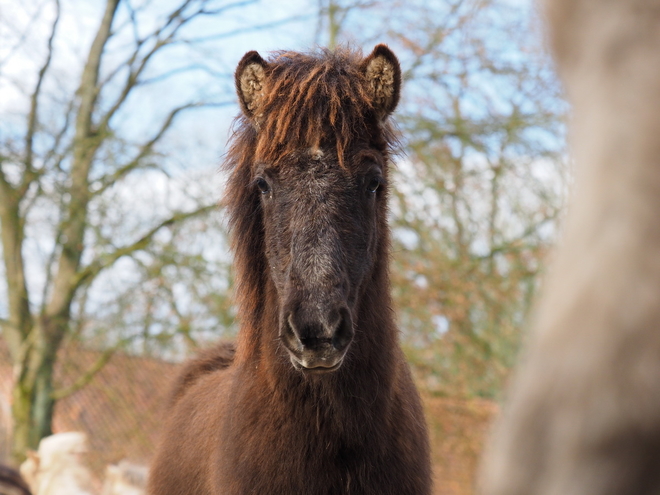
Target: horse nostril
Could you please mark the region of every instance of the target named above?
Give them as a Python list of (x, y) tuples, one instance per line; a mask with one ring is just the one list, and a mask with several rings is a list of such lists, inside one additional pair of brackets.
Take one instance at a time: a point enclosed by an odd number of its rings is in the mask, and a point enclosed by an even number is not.
[(299, 352), (303, 350), (304, 345), (301, 340), (297, 336), (293, 326), (290, 315), (284, 322), (280, 331), (280, 338), (291, 350), (295, 350)]
[(352, 341), (354, 333), (350, 314), (347, 309), (343, 308), (338, 311), (334, 310), (334, 324), (330, 325), (320, 322), (326, 319), (315, 317), (308, 319), (304, 317), (304, 313), (298, 312), (291, 312), (284, 320), (280, 332), (280, 338), (289, 349), (295, 353), (300, 353), (310, 351), (314, 353), (331, 353), (344, 351)]
[(335, 349), (339, 351), (344, 350), (349, 345), (353, 338), (354, 332), (351, 318), (347, 310), (342, 311), (340, 320), (335, 330), (332, 340), (332, 344)]

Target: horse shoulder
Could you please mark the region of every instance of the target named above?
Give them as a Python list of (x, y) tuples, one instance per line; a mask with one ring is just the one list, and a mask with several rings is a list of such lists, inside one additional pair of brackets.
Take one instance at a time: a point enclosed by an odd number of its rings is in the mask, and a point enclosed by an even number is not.
[(163, 439), (156, 453), (149, 476), (147, 494), (176, 495), (192, 493), (199, 495), (210, 495), (213, 491), (210, 485), (212, 462), (222, 441), (220, 436), (225, 415), (224, 410), (229, 401), (229, 396), (234, 373), (233, 361), (234, 347), (229, 344), (222, 344), (199, 354), (196, 358), (185, 364), (175, 383), (171, 401), (164, 420)]
[(235, 353), (235, 344), (230, 342), (221, 342), (221, 343), (209, 349), (202, 351), (194, 358), (186, 362), (183, 368), (177, 378), (171, 394), (171, 404), (175, 404), (199, 378), (214, 372), (228, 368), (232, 364)]

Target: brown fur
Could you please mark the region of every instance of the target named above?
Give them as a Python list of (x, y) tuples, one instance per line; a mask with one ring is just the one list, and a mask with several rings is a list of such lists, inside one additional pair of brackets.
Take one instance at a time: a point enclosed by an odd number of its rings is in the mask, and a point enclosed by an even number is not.
[[(401, 78), (397, 58), (382, 44), (368, 57), (346, 49), (305, 54), (280, 51), (266, 62), (255, 52), (248, 52), (236, 70), (236, 85), (244, 115), (239, 118), (226, 166), (230, 176), (225, 197), (233, 240), (239, 312), (242, 324), (232, 364), (225, 368), (227, 348), (220, 348), (217, 360), (212, 351), (186, 368), (177, 388), (176, 398), (149, 478), (150, 495), (221, 494), (329, 495), (336, 494), (422, 495), (431, 493), (429, 446), (421, 404), (398, 341), (389, 291), (389, 233), (387, 223), (387, 160), (395, 139), (387, 119), (398, 102)], [(309, 367), (307, 359), (324, 367)]]
[(223, 342), (222, 343), (201, 352), (193, 359), (185, 363), (177, 378), (171, 394), (170, 406), (173, 406), (184, 394), (187, 389), (202, 376), (224, 369), (231, 365), (235, 352), (235, 343)]
[[(300, 149), (323, 146), (323, 141), (330, 141), (335, 144), (340, 163), (343, 163), (348, 145), (357, 136), (370, 136), (376, 119), (383, 119), (392, 112), (398, 103), (401, 80), (400, 72), (386, 70), (389, 51), (378, 46), (370, 56), (363, 60), (359, 52), (342, 49), (333, 52), (326, 50), (316, 53), (276, 52), (271, 63), (266, 64), (256, 52), (249, 52), (237, 68), (237, 87), (249, 88), (248, 95), (239, 97), (245, 114), (258, 125), (259, 135), (254, 153), (255, 160), (276, 164), (283, 158)], [(391, 143), (394, 138), (390, 132), (383, 136)], [(237, 140), (236, 145), (243, 147)]]
[(533, 337), (517, 375), (483, 467), (482, 493), (493, 495), (577, 495), (660, 494), (660, 158), (660, 3), (637, 0), (546, 0), (556, 61), (573, 106), (572, 141), (577, 169), (576, 187), (562, 243), (535, 313)]
[(0, 495), (30, 495), (31, 493), (27, 484), (22, 478), (18, 471), (7, 466), (0, 465)]

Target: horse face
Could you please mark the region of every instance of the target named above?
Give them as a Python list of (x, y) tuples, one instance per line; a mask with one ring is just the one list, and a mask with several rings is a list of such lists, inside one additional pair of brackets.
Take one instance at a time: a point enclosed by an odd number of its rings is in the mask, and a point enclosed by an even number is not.
[(353, 315), (360, 291), (373, 271), (376, 258), (380, 223), (385, 221), (385, 163), (379, 153), (366, 151), (353, 156), (351, 167), (341, 167), (330, 151), (312, 150), (293, 157), (278, 167), (258, 166), (252, 183), (256, 194), (260, 195), (264, 221), (266, 255), (270, 274), (280, 300), (279, 336), (295, 368), (312, 373), (330, 372), (339, 368), (354, 336)]
[[(328, 372), (339, 368), (354, 337), (353, 319), (361, 291), (371, 276), (381, 272), (374, 265), (388, 261), (379, 257), (379, 248), (387, 238), (385, 200), (385, 155), (394, 139), (387, 121), (399, 101), (401, 72), (397, 58), (386, 45), (377, 45), (367, 57), (342, 49), (309, 54), (279, 52), (267, 62), (256, 52), (248, 52), (239, 63), (235, 74), (236, 88), (243, 115), (241, 120), (247, 143), (253, 148), (251, 159), (240, 162), (250, 164), (253, 191), (241, 190), (260, 196), (259, 215), (263, 221), (263, 237), (268, 273), (276, 289), (279, 301), (279, 337), (295, 367), (310, 373)], [(236, 224), (247, 225), (258, 217), (254, 215), (247, 218), (235, 218)], [(255, 196), (247, 195), (251, 207), (257, 207)]]

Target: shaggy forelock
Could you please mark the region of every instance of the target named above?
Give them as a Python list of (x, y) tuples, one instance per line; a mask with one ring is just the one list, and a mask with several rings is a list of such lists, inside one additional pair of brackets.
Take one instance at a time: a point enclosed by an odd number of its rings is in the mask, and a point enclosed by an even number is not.
[(363, 59), (361, 51), (344, 48), (333, 51), (322, 49), (308, 53), (302, 53), (286, 51), (274, 52), (268, 62), (263, 92), (254, 111), (258, 133), (255, 156), (257, 160), (276, 165), (281, 158), (301, 149), (335, 147), (339, 162), (343, 167), (346, 151), (353, 140), (383, 133), (384, 145), (393, 140), (386, 129), (379, 130), (364, 71), (360, 65)]

